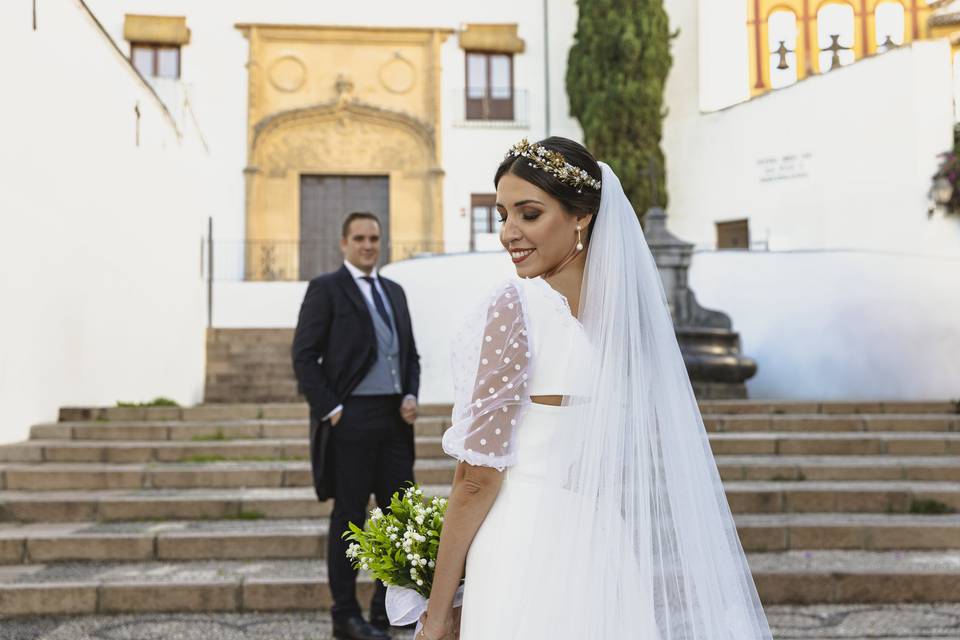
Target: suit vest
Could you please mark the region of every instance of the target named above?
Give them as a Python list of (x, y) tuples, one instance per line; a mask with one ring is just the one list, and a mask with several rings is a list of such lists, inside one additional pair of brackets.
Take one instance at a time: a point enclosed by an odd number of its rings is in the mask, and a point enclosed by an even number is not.
[(387, 324), (373, 305), (366, 297), (362, 296), (366, 304), (373, 322), (377, 345), (377, 357), (375, 363), (351, 395), (389, 395), (402, 393), (401, 376), (399, 354), (399, 340), (392, 309), (388, 299), (384, 300), (391, 323)]

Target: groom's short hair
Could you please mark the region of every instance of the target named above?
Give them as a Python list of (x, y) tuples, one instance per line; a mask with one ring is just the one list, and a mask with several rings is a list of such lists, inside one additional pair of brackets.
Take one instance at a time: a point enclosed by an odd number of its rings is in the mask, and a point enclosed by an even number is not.
[(344, 220), (342, 228), (342, 236), (344, 239), (348, 237), (350, 225), (354, 221), (360, 219), (368, 219), (377, 223), (378, 228), (382, 229), (379, 219), (376, 215), (370, 212), (352, 212)]

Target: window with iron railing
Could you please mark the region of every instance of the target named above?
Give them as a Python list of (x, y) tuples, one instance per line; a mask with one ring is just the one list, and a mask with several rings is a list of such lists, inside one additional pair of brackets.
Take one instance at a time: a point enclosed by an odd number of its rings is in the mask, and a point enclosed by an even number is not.
[(496, 194), (471, 194), (471, 212), (470, 251), (486, 251), (495, 250), (500, 247), (499, 234), (500, 230), (499, 215), (496, 209)]
[(471, 201), (472, 223), (472, 231), (474, 235), (478, 234), (497, 233), (496, 221), (495, 194), (471, 194)]
[(466, 56), (466, 86), (465, 95), (467, 120), (514, 120), (514, 110), (513, 56), (510, 54), (474, 51), (467, 51)]

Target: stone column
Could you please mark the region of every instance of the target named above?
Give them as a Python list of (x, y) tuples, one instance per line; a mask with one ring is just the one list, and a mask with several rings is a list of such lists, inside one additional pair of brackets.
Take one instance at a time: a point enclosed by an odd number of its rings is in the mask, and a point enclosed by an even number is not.
[(731, 399), (747, 397), (745, 382), (757, 372), (757, 362), (741, 354), (739, 336), (732, 328), (731, 319), (725, 313), (701, 307), (688, 284), (687, 273), (692, 260), (693, 244), (680, 240), (666, 229), (666, 212), (660, 208), (650, 208), (645, 217), (645, 236), (661, 275), (681, 351), (697, 397), (703, 399)]

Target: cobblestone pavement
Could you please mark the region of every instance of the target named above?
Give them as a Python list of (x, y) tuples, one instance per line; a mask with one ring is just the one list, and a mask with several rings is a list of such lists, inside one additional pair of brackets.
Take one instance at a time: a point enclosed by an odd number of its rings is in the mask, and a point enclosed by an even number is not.
[[(0, 640), (327, 640), (331, 639), (329, 616), (321, 613), (251, 614), (164, 614), (113, 616), (12, 618), (0, 619)], [(852, 640), (856, 639), (943, 640), (960, 638), (960, 604), (937, 605), (898, 605), (876, 606), (862, 605), (776, 606), (766, 609), (776, 639)], [(398, 631), (393, 634), (394, 640), (411, 640), (412, 634), (407, 631)]]

